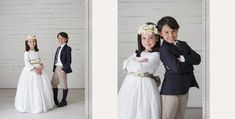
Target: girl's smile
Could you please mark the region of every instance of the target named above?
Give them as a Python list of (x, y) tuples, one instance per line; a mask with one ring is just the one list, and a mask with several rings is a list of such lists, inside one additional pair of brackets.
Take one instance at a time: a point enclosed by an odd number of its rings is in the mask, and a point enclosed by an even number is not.
[(29, 46), (31, 50), (34, 50), (34, 48), (36, 44), (36, 40), (32, 38), (31, 38), (27, 41)]
[(157, 41), (156, 38), (155, 34), (141, 34), (141, 40), (142, 44), (144, 47), (146, 51), (151, 51), (152, 49), (155, 45)]

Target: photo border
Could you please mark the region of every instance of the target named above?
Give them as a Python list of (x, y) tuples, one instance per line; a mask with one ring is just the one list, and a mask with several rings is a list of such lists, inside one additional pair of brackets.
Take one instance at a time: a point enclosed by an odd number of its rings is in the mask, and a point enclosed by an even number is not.
[(207, 0), (203, 0), (202, 3), (203, 7), (202, 5), (203, 13), (202, 12), (203, 29), (203, 37), (205, 40), (205, 46), (204, 44), (205, 52), (205, 64), (203, 70), (204, 68), (204, 73), (203, 77), (205, 77), (203, 81), (203, 90), (202, 95), (203, 99), (202, 103), (202, 113), (203, 119), (209, 119), (209, 106), (210, 94), (209, 90), (210, 86), (210, 64), (209, 52), (210, 46), (210, 39), (209, 35), (210, 36), (209, 32), (210, 32), (209, 22), (209, 18), (210, 14), (209, 15), (210, 2)]
[(92, 62), (91, 63), (92, 59), (91, 57), (92, 55), (92, 32), (91, 27), (92, 29), (91, 23), (92, 25), (91, 21), (92, 13), (91, 14), (92, 4), (92, 0), (85, 0), (85, 5), (84, 9), (85, 13), (85, 22), (84, 20), (85, 26), (85, 52), (87, 51), (87, 53), (85, 53), (85, 113), (87, 119), (92, 119), (92, 83), (91, 85), (92, 79), (92, 72), (91, 68)]

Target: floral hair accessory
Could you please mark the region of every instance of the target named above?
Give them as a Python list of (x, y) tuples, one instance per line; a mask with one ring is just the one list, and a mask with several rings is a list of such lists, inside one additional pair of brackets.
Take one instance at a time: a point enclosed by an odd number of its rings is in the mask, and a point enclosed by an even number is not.
[(32, 34), (28, 34), (25, 40), (26, 41), (30, 39), (36, 39), (36, 36)]
[(154, 33), (155, 34), (159, 34), (158, 29), (157, 30), (156, 25), (151, 24), (147, 25), (149, 24), (143, 24), (143, 25), (139, 27), (138, 32), (137, 30), (138, 35), (145, 34), (150, 34)]

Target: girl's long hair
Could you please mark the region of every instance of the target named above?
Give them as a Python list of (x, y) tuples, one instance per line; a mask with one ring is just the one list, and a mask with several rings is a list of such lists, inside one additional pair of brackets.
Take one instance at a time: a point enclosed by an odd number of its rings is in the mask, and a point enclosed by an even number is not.
[[(136, 57), (140, 57), (141, 52), (145, 50), (144, 46), (142, 44), (141, 39), (141, 35), (138, 34), (137, 37), (138, 49), (134, 52), (136, 52)], [(148, 52), (155, 52), (159, 50), (160, 44), (160, 35), (156, 34), (155, 33), (156, 39), (157, 41), (155, 45), (152, 49), (153, 50)], [(150, 25), (155, 25), (155, 26), (157, 25), (151, 22), (148, 22), (145, 24)]]

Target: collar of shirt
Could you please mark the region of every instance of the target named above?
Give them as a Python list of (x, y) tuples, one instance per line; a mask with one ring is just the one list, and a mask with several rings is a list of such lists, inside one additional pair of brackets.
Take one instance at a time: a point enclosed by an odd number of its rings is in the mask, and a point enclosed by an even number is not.
[(59, 66), (63, 66), (63, 65), (60, 58), (62, 49), (66, 43), (59, 46), (62, 48), (60, 48), (57, 59), (57, 63), (54, 65)]
[(176, 44), (180, 43), (176, 40), (175, 41), (173, 44), (176, 46)]
[(61, 50), (63, 48), (66, 43), (65, 43), (61, 45), (60, 44)]

